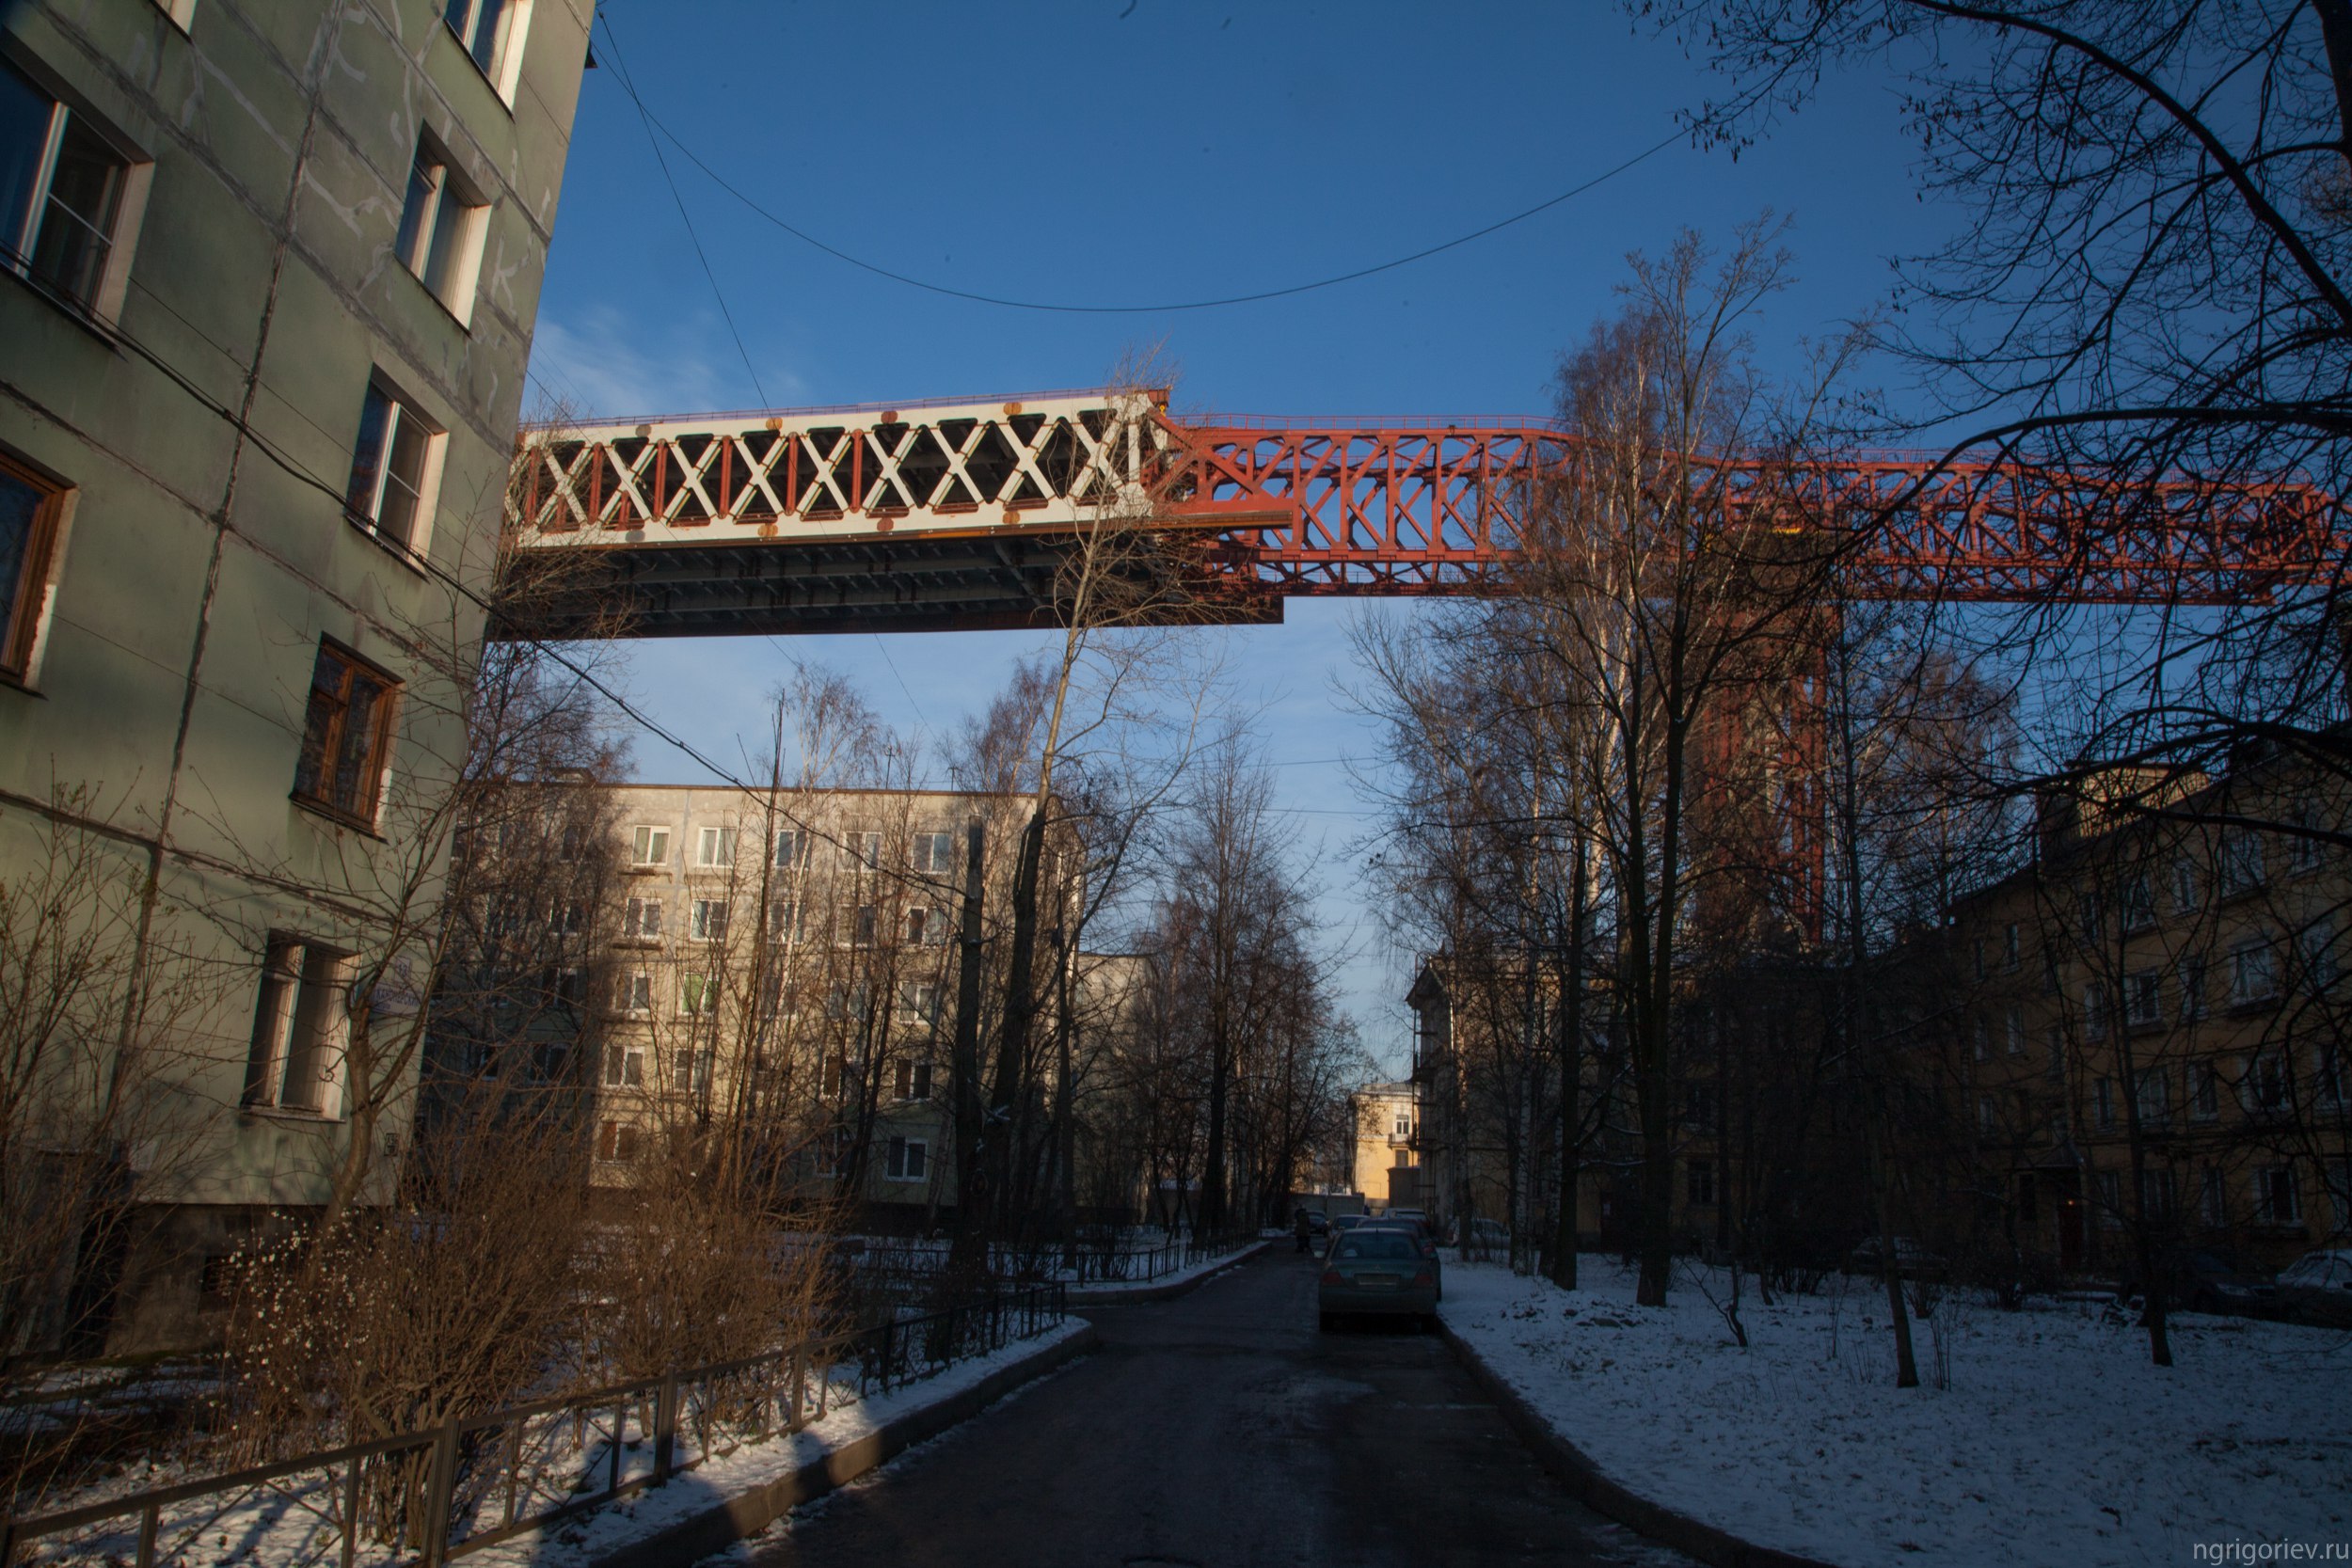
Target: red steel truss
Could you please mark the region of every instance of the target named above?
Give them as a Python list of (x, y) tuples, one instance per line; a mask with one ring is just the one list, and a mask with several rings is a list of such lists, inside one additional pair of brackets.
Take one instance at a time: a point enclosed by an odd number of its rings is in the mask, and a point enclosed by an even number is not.
[[(2094, 481), (2016, 463), (1883, 455), (1724, 474), (1735, 499), (1760, 495), (1810, 524), (1854, 529), (1848, 585), (1860, 597), (2018, 602), (2053, 594), (2076, 603), (2216, 603), (2246, 600), (2341, 569), (2352, 531), (2340, 507), (2305, 485), (2210, 483), (2181, 477), (2126, 496)], [(1177, 513), (1283, 512), (1279, 525), (1228, 530), (1220, 568), (1279, 595), (1435, 594), (1491, 583), (1516, 548), (1527, 499), (1541, 481), (1576, 462), (1577, 443), (1558, 431), (1533, 423), (1400, 421), (1356, 424), (1231, 420), (1178, 426), (1163, 487)]]
[[(525, 444), (519, 504), (532, 544), (605, 551), (616, 576), (633, 586), (649, 634), (1001, 625), (1049, 615), (1052, 558), (1087, 518), (1115, 501), (1137, 507), (1162, 526), (1200, 528), (1210, 571), (1230, 584), (1238, 613), (1272, 617), (1288, 596), (1424, 594), (1475, 590), (1495, 581), (1518, 542), (1530, 496), (1578, 460), (1577, 440), (1542, 421), (1496, 420), (1310, 420), (1171, 417), (1158, 396), (1066, 392), (1023, 400), (705, 416), (598, 425)], [(2124, 496), (2093, 478), (2011, 462), (1880, 455), (1716, 471), (1739, 505), (1758, 498), (1807, 526), (1853, 530), (1847, 589), (1860, 596), (1944, 600), (2210, 603), (2246, 601), (2339, 571), (2352, 539), (2342, 507), (2304, 485), (2171, 480)]]

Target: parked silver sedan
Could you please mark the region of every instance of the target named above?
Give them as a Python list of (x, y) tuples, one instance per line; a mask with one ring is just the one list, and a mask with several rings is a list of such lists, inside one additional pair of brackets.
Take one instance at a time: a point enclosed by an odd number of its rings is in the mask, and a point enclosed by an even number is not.
[(1366, 1227), (1336, 1236), (1319, 1280), (1318, 1301), (1321, 1327), (1327, 1331), (1342, 1315), (1411, 1316), (1427, 1324), (1434, 1317), (1437, 1302), (1437, 1273), (1433, 1261), (1424, 1257), (1413, 1235), (1405, 1229)]

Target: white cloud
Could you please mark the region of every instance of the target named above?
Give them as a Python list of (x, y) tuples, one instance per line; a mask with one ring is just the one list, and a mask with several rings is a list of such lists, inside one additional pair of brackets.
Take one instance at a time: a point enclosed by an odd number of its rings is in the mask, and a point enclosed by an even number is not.
[[(755, 401), (716, 319), (701, 313), (669, 329), (636, 320), (611, 305), (595, 303), (569, 323), (547, 315), (537, 324), (530, 363), (533, 396), (564, 403), (573, 417), (596, 419), (659, 413), (689, 413), (739, 407)], [(781, 403), (806, 400), (805, 383), (789, 370), (763, 369), (761, 378), (769, 399)], [(646, 337), (654, 340), (650, 349), (640, 344)]]

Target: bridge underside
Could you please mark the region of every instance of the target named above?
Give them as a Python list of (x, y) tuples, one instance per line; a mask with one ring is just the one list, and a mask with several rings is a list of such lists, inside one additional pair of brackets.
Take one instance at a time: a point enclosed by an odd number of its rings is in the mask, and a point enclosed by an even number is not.
[[(786, 549), (747, 549), (734, 543), (665, 546), (657, 549), (583, 546), (564, 552), (542, 592), (519, 595), (527, 608), (514, 634), (561, 639), (603, 635), (652, 637), (966, 630), (1048, 627), (1062, 624), (1055, 589), (1074, 541), (1067, 534), (997, 533), (958, 537), (907, 535), (796, 544)], [(1279, 624), (1283, 601), (1273, 594), (1234, 594), (1228, 582), (1202, 582), (1204, 593), (1183, 596), (1181, 613), (1144, 616), (1146, 621), (1214, 624)]]

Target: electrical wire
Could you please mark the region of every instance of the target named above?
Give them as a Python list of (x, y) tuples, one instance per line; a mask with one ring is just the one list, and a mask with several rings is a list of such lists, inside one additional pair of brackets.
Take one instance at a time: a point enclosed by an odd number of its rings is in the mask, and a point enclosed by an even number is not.
[(613, 67), (626, 93), (638, 106), (650, 145), (719, 307), (763, 406), (769, 402), (760, 380), (660, 144), (648, 114), (630, 79), (608, 17), (600, 17), (605, 23), (608, 39), (612, 40)]
[[(345, 492), (279, 448), (235, 410), (215, 398), (151, 347), (118, 325), (108, 329), (112, 340), (150, 365), (199, 405), (241, 433), (259, 453), (296, 482), (334, 500), (339, 514), (348, 508)], [(612, 705), (619, 714), (755, 802), (770, 801), (777, 792), (737, 776), (675, 732), (646, 714), (585, 666), (545, 639), (518, 636), (510, 638), (542, 654)], [(405, 562), (495, 619), (500, 611), (480, 592), (419, 552), (402, 551)], [(880, 876), (930, 893), (953, 892), (953, 881), (894, 868), (874, 867)], [(841, 848), (849, 847), (842, 835), (810, 822), (789, 810), (779, 808), (779, 815), (799, 830)]]
[[(729, 182), (653, 114), (623, 68), (618, 72), (619, 83), (647, 125), (649, 137), (657, 128), (691, 163), (754, 214), (806, 245), (857, 269), (917, 290), (955, 299), (1006, 309), (1066, 314), (1159, 314), (1204, 310), (1290, 297), (1375, 277), (1460, 247), (1535, 217), (1625, 173), (1682, 139), (1686, 134), (1680, 127), (1616, 165), (1537, 204), (1468, 232), (1397, 258), (1314, 280), (1272, 289), (1212, 298), (1143, 304), (1082, 304), (1018, 299), (952, 287), (904, 274), (849, 253), (791, 224)], [(597, 18), (612, 40), (609, 13), (600, 9)]]

